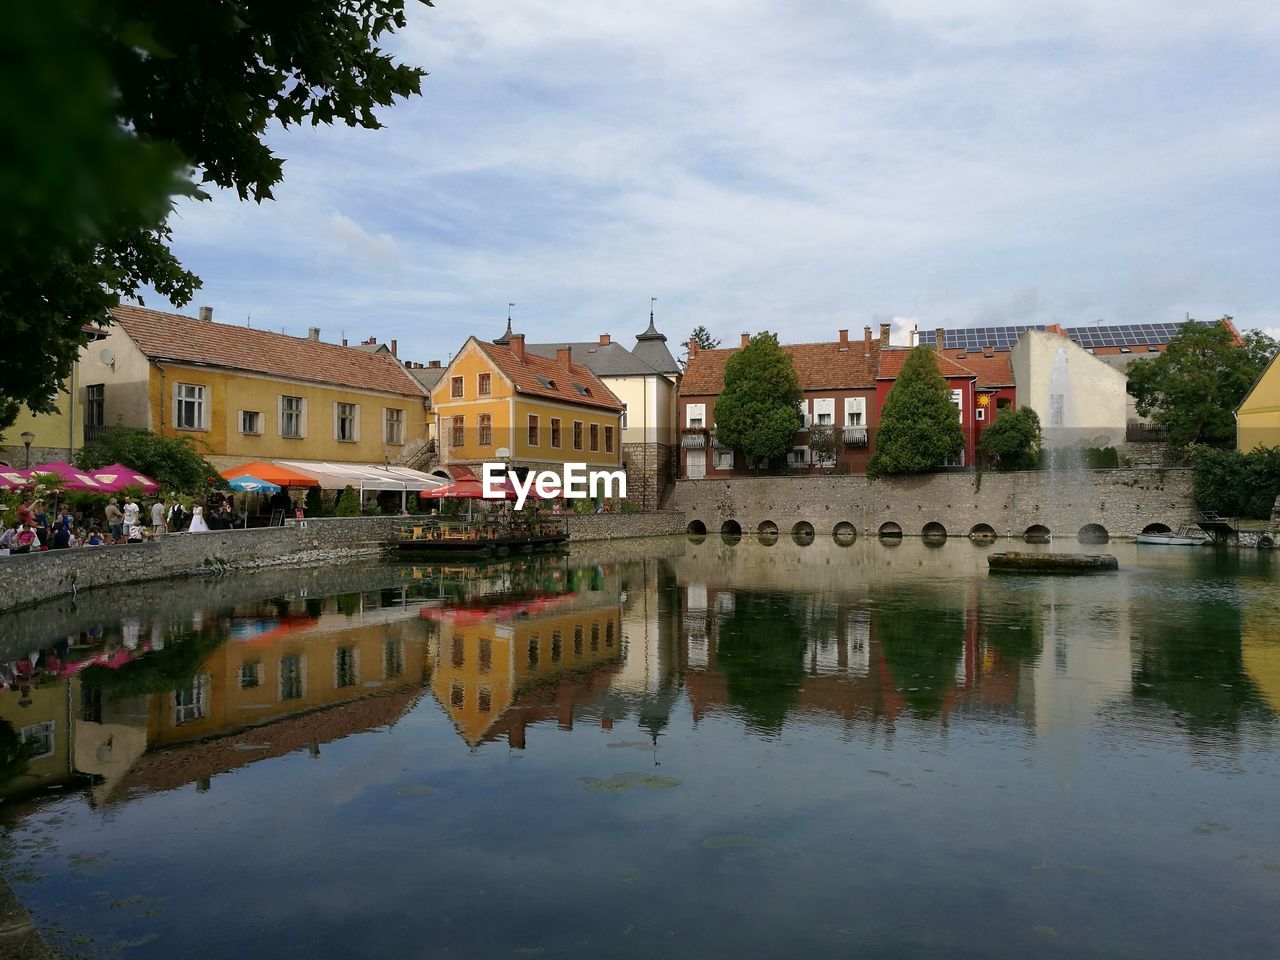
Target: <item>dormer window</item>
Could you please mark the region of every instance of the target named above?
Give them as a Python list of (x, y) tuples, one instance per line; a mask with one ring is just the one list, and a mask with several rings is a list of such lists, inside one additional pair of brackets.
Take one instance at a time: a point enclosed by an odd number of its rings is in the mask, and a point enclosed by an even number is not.
[(543, 387), (550, 390), (556, 390), (556, 385), (554, 381), (541, 375), (535, 375), (536, 378)]

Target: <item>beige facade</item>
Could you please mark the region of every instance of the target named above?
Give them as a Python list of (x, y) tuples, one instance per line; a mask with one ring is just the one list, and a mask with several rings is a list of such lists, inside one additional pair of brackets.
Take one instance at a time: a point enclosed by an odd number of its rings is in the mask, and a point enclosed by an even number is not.
[(1041, 421), (1046, 448), (1115, 446), (1124, 442), (1129, 404), (1126, 375), (1092, 355), (1068, 338), (1051, 332), (1026, 331), (1011, 352), (1018, 405), (1034, 409)]

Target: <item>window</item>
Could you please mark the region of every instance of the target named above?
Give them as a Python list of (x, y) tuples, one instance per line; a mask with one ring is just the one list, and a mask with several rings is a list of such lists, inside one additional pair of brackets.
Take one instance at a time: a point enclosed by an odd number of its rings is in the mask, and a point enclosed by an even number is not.
[(176, 428), (187, 430), (199, 430), (205, 428), (205, 406), (206, 388), (202, 385), (184, 384), (180, 383), (176, 385), (177, 406), (174, 420)]
[(836, 402), (835, 398), (827, 397), (821, 397), (812, 399), (812, 418), (811, 422), (819, 425), (834, 426), (836, 422), (835, 418)]
[(289, 438), (300, 438), (304, 437), (303, 418), (304, 402), (302, 398), (290, 396), (280, 396), (280, 432), (282, 437)]
[(792, 465), (800, 466), (806, 464), (807, 460), (807, 449), (802, 447), (797, 447), (792, 450), (789, 458)]
[(340, 688), (357, 685), (358, 677), (358, 663), (356, 649), (351, 646), (343, 646), (335, 649), (334, 657), (335, 687)]
[(628, 403), (624, 401), (620, 421), (621, 429), (625, 430), (627, 429), (629, 408)]
[(561, 446), (561, 418), (551, 418), (550, 422), (551, 440), (551, 447), (558, 448)]
[(734, 465), (734, 454), (732, 450), (720, 450), (715, 452), (715, 468), (719, 470), (732, 470)]
[(528, 663), (531, 668), (536, 668), (539, 662), (539, 638), (537, 634), (533, 634), (528, 641)]
[(403, 673), (404, 667), (403, 645), (401, 641), (388, 639), (384, 641), (383, 660), (383, 676), (387, 679), (400, 677)]
[(482, 686), (478, 690), (477, 706), (480, 713), (489, 713), (492, 709), (492, 692), (491, 688)]
[(485, 637), (480, 639), (479, 644), (478, 656), (479, 668), (482, 673), (487, 673), (491, 671), (492, 667), (492, 638)]
[(193, 679), (190, 687), (174, 691), (173, 698), (173, 720), (175, 725), (181, 725), (202, 719), (206, 717), (209, 686), (209, 674), (200, 674)]
[(455, 681), (451, 686), (450, 701), (452, 707), (457, 708), (463, 707), (465, 700), (465, 693), (463, 685)]
[(584, 650), (584, 632), (581, 625), (574, 627), (574, 635), (573, 644), (575, 656), (582, 657)]
[(951, 390), (951, 402), (956, 406), (958, 418), (963, 422), (964, 417), (963, 394), (962, 390)]
[(589, 426), (590, 450), (596, 453), (599, 449), (599, 425), (592, 422)]
[(105, 426), (105, 384), (87, 385), (86, 392), (85, 426), (91, 428)]
[(590, 638), (590, 649), (592, 653), (598, 653), (600, 644), (600, 627), (598, 623), (593, 622), (591, 625)]
[(686, 427), (694, 429), (700, 429), (704, 427), (705, 421), (705, 404), (697, 403), (699, 404), (689, 403), (686, 408)]
[(464, 445), (465, 424), (465, 417), (460, 415), (452, 417), (451, 436), (451, 445), (454, 447), (460, 447)]
[(22, 726), (21, 738), (24, 745), (29, 744), (30, 753), (28, 759), (40, 759), (50, 756), (54, 753), (54, 740), (55, 726), (54, 721), (46, 721), (38, 723)]
[(866, 397), (848, 397), (844, 399), (845, 426), (864, 426), (866, 422), (865, 417), (865, 411)]
[(279, 695), (281, 700), (287, 700), (302, 699), (305, 694), (305, 663), (301, 655), (290, 655), (281, 658), (280, 665)]
[(451, 398), (457, 399), (463, 397), (463, 377), (459, 376), (451, 377), (450, 388), (451, 386)]
[(820, 425), (832, 425), (833, 421), (833, 414), (829, 413), (819, 413), (817, 416), (817, 423)]
[(491, 373), (479, 373), (477, 379), (477, 391), (479, 396), (487, 396), (491, 395)]
[(606, 425), (604, 429), (604, 448), (606, 453), (612, 453), (614, 449), (614, 426)]
[(491, 415), (487, 414), (482, 414), (478, 416), (478, 443), (483, 446), (488, 446), (492, 445), (492, 428)]
[(552, 631), (551, 640), (551, 660), (554, 664), (560, 662), (562, 655), (562, 632), (558, 628)]
[(614, 622), (611, 620), (605, 624), (605, 647), (612, 647), (614, 642), (615, 632)]
[(451, 657), (451, 663), (454, 669), (460, 669), (464, 667), (465, 663), (465, 643), (464, 638), (460, 635), (456, 635), (452, 638)]
[(239, 685), (240, 689), (253, 689), (259, 687), (262, 681), (262, 663), (254, 661), (242, 663), (239, 674)]
[(538, 415), (528, 415), (528, 444), (531, 446), (539, 446), (539, 419)]
[(335, 439), (342, 442), (354, 442), (358, 440), (358, 408), (356, 404), (338, 402), (334, 404), (335, 432)]
[(404, 443), (404, 410), (399, 408), (384, 408), (384, 443), (398, 445)]
[(976, 420), (980, 421), (984, 421), (986, 418), (986, 409), (982, 407), (977, 407), (975, 411), (975, 416)]
[(583, 450), (583, 421), (574, 421), (573, 426), (573, 449), (578, 450)]
[(261, 413), (257, 411), (240, 411), (240, 432), (249, 435), (260, 435), (262, 431), (261, 426)]

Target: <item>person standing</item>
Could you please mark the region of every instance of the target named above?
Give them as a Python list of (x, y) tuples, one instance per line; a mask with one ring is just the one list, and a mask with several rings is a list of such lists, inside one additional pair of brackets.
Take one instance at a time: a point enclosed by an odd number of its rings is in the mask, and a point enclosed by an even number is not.
[(140, 513), (140, 509), (138, 505), (130, 496), (126, 496), (123, 512), (123, 518), (125, 527), (129, 529), (138, 525)]
[(165, 525), (166, 525), (165, 506), (163, 500), (157, 500), (153, 505), (151, 509), (151, 515), (152, 531), (154, 535), (158, 536), (166, 532)]
[(209, 532), (210, 529), (203, 516), (202, 508), (196, 505), (193, 509), (189, 532), (194, 533), (205, 532)]
[(119, 542), (123, 535), (123, 515), (117, 503), (117, 499), (113, 497), (109, 501), (104, 512), (109, 534), (113, 542)]
[(180, 501), (175, 499), (168, 513), (168, 529), (172, 532), (180, 532), (185, 522), (185, 511)]

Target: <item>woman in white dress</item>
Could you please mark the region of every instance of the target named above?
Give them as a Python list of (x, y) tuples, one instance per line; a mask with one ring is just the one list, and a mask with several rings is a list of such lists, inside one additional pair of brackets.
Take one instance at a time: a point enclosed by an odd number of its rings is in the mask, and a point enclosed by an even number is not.
[(193, 533), (202, 532), (208, 532), (210, 528), (208, 526), (203, 515), (203, 508), (199, 506), (195, 506), (192, 510), (192, 517), (189, 528), (189, 532)]

